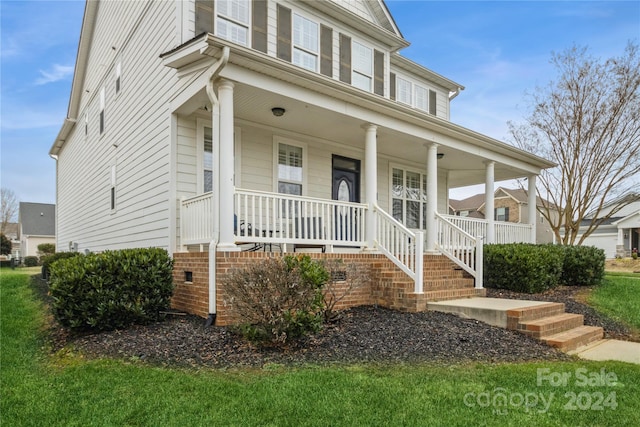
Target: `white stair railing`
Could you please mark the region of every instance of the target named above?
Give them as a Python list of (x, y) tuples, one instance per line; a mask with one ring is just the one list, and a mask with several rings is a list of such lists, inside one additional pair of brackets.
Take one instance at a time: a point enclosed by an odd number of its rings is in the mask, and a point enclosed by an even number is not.
[(475, 288), (483, 288), (483, 236), (474, 237), (437, 212), (435, 215), (437, 236), (436, 237), (436, 248), (475, 278)]
[(414, 233), (379, 207), (375, 205), (374, 214), (376, 219), (377, 227), (376, 239), (377, 249), (383, 253), (413, 280), (415, 284), (415, 293), (423, 293), (423, 253), (424, 237), (422, 232), (418, 232)]

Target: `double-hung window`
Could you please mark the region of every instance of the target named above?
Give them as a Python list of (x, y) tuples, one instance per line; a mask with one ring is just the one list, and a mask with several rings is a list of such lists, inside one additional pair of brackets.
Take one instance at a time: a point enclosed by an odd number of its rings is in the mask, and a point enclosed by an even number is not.
[(217, 30), (217, 35), (232, 42), (246, 46), (248, 45), (250, 18), (250, 12), (251, 2), (248, 0), (220, 0), (216, 2), (217, 10), (216, 24)]
[(312, 21), (297, 14), (293, 14), (293, 63), (311, 71), (317, 71), (318, 67), (319, 37), (319, 25)]
[(281, 193), (295, 195), (302, 195), (303, 185), (303, 151), (302, 147), (282, 143), (278, 143), (278, 192)]
[(204, 175), (203, 180), (203, 186), (204, 192), (208, 192), (212, 191), (213, 185), (213, 163), (212, 140), (212, 128), (204, 126), (204, 142), (203, 165), (203, 171)]
[(507, 207), (497, 207), (499, 208), (495, 208), (495, 220), (497, 221), (501, 221), (508, 222), (509, 220), (509, 208)]
[(396, 79), (396, 93), (397, 101), (407, 104), (412, 107), (412, 83), (398, 76)]
[(426, 175), (419, 172), (407, 170), (395, 167), (392, 170), (391, 200), (392, 198), (392, 214), (394, 218), (402, 223), (407, 227), (413, 229), (426, 229)]
[(373, 51), (372, 49), (357, 42), (353, 41), (352, 44), (352, 85), (359, 88), (370, 92), (372, 91), (373, 71)]
[(425, 88), (419, 85), (415, 85), (415, 91), (414, 89), (415, 97), (415, 108), (428, 112), (429, 110), (429, 91)]

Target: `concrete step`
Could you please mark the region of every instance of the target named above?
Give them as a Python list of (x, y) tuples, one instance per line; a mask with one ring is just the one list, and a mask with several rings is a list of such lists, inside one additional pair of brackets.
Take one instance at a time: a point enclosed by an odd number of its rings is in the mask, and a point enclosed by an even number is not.
[(563, 313), (541, 318), (543, 319), (531, 320), (518, 323), (518, 331), (525, 333), (525, 334), (539, 339), (548, 336), (556, 334), (582, 326), (584, 322), (584, 316), (579, 314), (567, 313)]
[(604, 335), (603, 328), (591, 326), (580, 326), (569, 330), (541, 338), (542, 341), (549, 345), (557, 348), (563, 351), (570, 351), (602, 339)]

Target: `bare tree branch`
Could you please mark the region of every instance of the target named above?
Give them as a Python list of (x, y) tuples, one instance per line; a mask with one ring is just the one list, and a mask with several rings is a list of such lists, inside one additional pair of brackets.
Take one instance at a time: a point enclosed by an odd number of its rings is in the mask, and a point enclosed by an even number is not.
[(2, 187), (0, 190), (0, 233), (4, 234), (6, 230), (8, 224), (16, 221), (16, 215), (18, 211), (18, 201), (15, 194), (12, 190)]
[[(519, 147), (555, 161), (559, 166), (542, 172), (538, 181), (538, 193), (544, 201), (540, 209), (543, 216), (550, 224), (558, 242), (565, 244), (581, 244), (597, 227), (622, 209), (629, 200), (622, 195), (640, 186), (640, 54), (638, 45), (630, 41), (623, 56), (602, 60), (589, 56), (587, 48), (575, 46), (561, 53), (552, 54), (551, 62), (558, 71), (558, 79), (527, 95), (530, 112), (524, 124), (509, 123), (512, 140)], [(556, 210), (560, 213), (556, 216), (552, 212)]]

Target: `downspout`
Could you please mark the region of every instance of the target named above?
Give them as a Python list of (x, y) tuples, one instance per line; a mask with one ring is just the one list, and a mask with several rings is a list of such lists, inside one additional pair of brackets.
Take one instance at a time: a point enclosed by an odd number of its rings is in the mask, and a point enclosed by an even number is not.
[[(212, 233), (212, 239), (209, 244), (209, 300), (208, 317), (206, 322), (206, 326), (214, 325), (216, 320), (216, 255), (219, 238), (218, 202), (214, 194), (218, 194), (219, 178), (213, 173), (212, 198), (212, 213), (211, 217), (213, 222)], [(209, 76), (206, 86), (206, 91), (209, 99), (212, 105), (212, 125), (219, 129), (219, 102), (213, 88), (213, 82), (228, 62), (230, 50), (229, 47), (225, 46), (219, 59), (209, 68)], [(213, 147), (219, 147), (219, 134), (215, 130), (212, 134), (212, 143)], [(216, 156), (219, 164), (219, 151)]]

